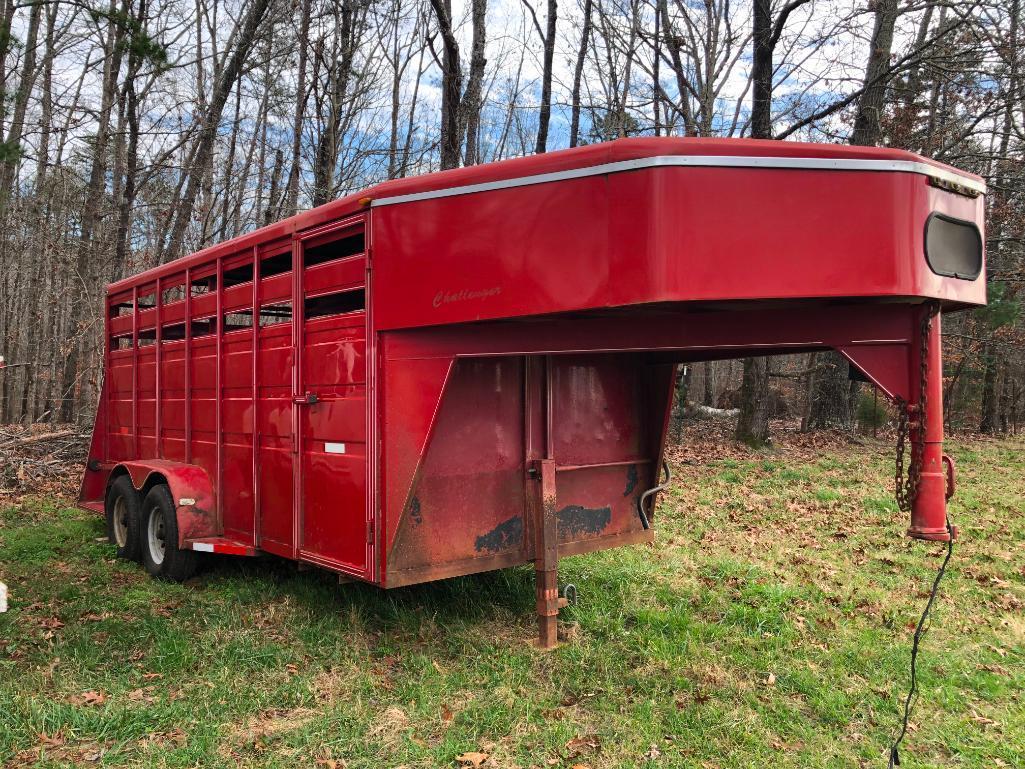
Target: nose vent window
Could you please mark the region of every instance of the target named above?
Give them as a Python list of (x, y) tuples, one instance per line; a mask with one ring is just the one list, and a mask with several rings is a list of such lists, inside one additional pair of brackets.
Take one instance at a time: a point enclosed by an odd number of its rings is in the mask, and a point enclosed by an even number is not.
[(933, 272), (939, 275), (974, 281), (979, 276), (982, 266), (982, 241), (980, 233), (975, 224), (936, 213), (932, 213), (927, 221), (925, 233), (925, 252), (928, 263)]

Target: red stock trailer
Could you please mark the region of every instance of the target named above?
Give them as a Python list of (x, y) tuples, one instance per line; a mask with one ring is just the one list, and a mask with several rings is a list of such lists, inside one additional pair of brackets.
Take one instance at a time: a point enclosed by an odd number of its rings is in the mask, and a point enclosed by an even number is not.
[(275, 554), (389, 588), (535, 562), (540, 644), (555, 644), (559, 557), (650, 540), (677, 365), (686, 362), (834, 349), (901, 407), (910, 443), (909, 469), (897, 497), (910, 511), (910, 537), (948, 540), (945, 501), (953, 489), (953, 466), (943, 452), (940, 314), (984, 303), (982, 179), (918, 156), (897, 150), (763, 141), (656, 138), (624, 140), (384, 183), (109, 286), (107, 297), (105, 377), (79, 503), (107, 516), (109, 532), (122, 556), (139, 558), (153, 575), (181, 580), (193, 572), (198, 553)]

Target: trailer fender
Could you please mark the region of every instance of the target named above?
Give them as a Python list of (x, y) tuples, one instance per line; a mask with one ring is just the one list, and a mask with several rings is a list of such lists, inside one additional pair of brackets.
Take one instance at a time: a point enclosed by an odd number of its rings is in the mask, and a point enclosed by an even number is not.
[(178, 547), (182, 548), (186, 539), (220, 536), (222, 532), (217, 513), (216, 500), (210, 478), (206, 471), (196, 465), (164, 460), (137, 460), (118, 463), (109, 474), (108, 485), (121, 474), (129, 474), (134, 487), (143, 495), (157, 483), (167, 483), (176, 509), (178, 528)]

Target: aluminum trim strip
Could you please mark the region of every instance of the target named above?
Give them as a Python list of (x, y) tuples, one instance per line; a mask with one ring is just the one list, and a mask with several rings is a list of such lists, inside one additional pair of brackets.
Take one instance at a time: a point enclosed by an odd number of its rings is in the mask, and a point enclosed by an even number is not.
[(962, 186), (980, 194), (986, 194), (986, 183), (923, 162), (899, 160), (842, 159), (793, 157), (726, 156), (655, 156), (562, 171), (388, 197), (372, 200), (371, 207), (377, 207), (540, 184), (572, 179), (659, 167), (720, 167), (911, 173)]

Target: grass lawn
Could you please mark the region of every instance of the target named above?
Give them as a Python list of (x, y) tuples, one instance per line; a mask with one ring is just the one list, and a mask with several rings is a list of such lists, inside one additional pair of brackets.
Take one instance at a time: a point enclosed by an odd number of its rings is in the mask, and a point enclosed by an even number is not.
[[(218, 559), (187, 585), (156, 583), (102, 542), (103, 523), (60, 497), (29, 497), (0, 505), (0, 578), (11, 590), (11, 611), (0, 616), (0, 766), (130, 766), (511, 767), (883, 767), (907, 687), (910, 637), (944, 548), (903, 538), (906, 520), (892, 501), (892, 446), (870, 441), (861, 445), (795, 443), (763, 452), (696, 446), (675, 452), (673, 489), (661, 502), (656, 543), (563, 560), (559, 577), (578, 586), (581, 600), (561, 615), (568, 640), (552, 653), (534, 650), (533, 572), (526, 567), (387, 592), (359, 584), (337, 585), (330, 575), (273, 560)], [(1025, 442), (949, 442), (960, 472), (952, 515), (962, 531), (920, 660), (921, 694), (902, 756), (904, 767), (1024, 767), (1025, 753)]]

